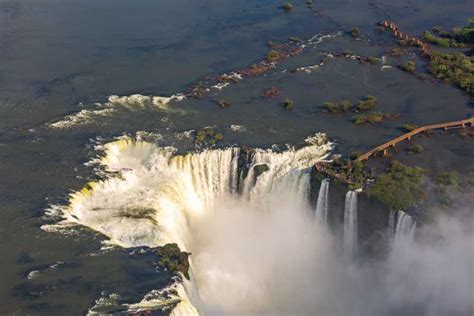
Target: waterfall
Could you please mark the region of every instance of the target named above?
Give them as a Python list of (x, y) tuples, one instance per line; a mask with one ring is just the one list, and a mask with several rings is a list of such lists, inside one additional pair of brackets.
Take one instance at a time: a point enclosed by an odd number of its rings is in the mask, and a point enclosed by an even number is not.
[[(226, 220), (235, 213), (253, 211), (256, 217), (271, 214), (265, 220), (286, 219), (281, 221), (282, 226), (287, 218), (301, 218), (309, 208), (310, 170), (314, 164), (328, 155), (334, 146), (327, 141), (324, 134), (317, 134), (306, 141), (307, 145), (297, 150), (291, 148), (282, 152), (275, 152), (271, 150), (255, 149), (245, 162), (248, 174), (243, 178), (239, 166), (240, 148), (216, 149), (176, 156), (176, 149), (169, 147), (160, 147), (154, 144), (125, 137), (119, 140), (102, 146), (104, 156), (91, 162), (100, 165), (99, 169), (112, 174), (104, 180), (89, 183), (81, 190), (71, 194), (68, 205), (59, 208), (64, 220), (56, 225), (67, 228), (74, 224), (86, 226), (107, 236), (107, 242), (124, 247), (148, 246), (153, 247), (176, 242), (181, 250), (193, 253), (193, 258), (197, 260), (204, 245), (192, 234), (197, 230), (204, 234), (211, 218), (222, 218)], [(216, 274), (225, 281), (234, 280), (226, 275), (227, 271), (213, 270), (206, 271), (201, 258), (200, 263), (190, 259), (191, 270), (195, 273), (190, 282), (185, 280), (175, 287), (181, 301), (175, 309), (173, 315), (194, 315), (201, 311), (200, 282), (211, 282)], [(234, 213), (229, 212), (234, 203), (238, 206)], [(322, 213), (327, 213), (327, 201), (323, 205)], [(327, 199), (327, 187), (321, 197)], [(256, 166), (265, 166), (256, 173)], [(307, 221), (303, 221), (299, 224), (305, 227)], [(207, 273), (216, 273), (209, 278)]]
[(357, 192), (353, 191), (348, 191), (345, 198), (344, 221), (344, 232), (343, 241), (344, 251), (348, 258), (353, 258), (357, 251), (357, 236), (358, 232), (357, 225)]
[(326, 225), (327, 225), (328, 217), (328, 211), (329, 205), (328, 207), (329, 199), (328, 195), (329, 193), (329, 178), (327, 178), (322, 180), (318, 196), (316, 208), (315, 212), (315, 216), (317, 220)]
[(405, 212), (401, 211), (396, 212), (391, 210), (389, 218), (389, 236), (392, 241), (393, 245), (396, 245), (403, 241), (409, 241), (413, 240), (414, 235), (416, 226), (416, 221), (409, 215)]

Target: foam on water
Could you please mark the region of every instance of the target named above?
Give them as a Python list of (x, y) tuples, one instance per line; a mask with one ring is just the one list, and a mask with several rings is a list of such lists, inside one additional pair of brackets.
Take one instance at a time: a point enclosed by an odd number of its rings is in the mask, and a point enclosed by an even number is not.
[(106, 103), (96, 103), (94, 109), (85, 109), (70, 115), (59, 121), (49, 124), (50, 127), (58, 129), (65, 128), (69, 128), (78, 125), (82, 125), (92, 123), (96, 118), (108, 116), (117, 113), (121, 110), (135, 111), (139, 109), (150, 108), (163, 111), (168, 111), (172, 110), (169, 106), (171, 102), (178, 102), (184, 100), (185, 96), (182, 94), (176, 94), (169, 97), (157, 96), (147, 96), (138, 94), (127, 96), (123, 96), (111, 95)]

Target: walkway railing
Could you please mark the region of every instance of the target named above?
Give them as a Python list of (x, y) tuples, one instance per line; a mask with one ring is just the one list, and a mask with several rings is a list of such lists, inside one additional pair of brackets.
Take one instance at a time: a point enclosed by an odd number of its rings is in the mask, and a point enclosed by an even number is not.
[(412, 131), (402, 135), (383, 144), (376, 147), (357, 158), (356, 161), (365, 161), (370, 157), (376, 154), (385, 150), (390, 147), (395, 147), (395, 145), (405, 140), (409, 140), (414, 136), (420, 133), (425, 131), (439, 129), (460, 128), (465, 128), (467, 125), (474, 126), (474, 117), (468, 119), (457, 121), (430, 125), (419, 127)]

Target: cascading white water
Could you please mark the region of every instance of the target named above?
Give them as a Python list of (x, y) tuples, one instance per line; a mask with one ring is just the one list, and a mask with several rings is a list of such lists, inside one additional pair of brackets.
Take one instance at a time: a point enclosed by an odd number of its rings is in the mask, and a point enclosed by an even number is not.
[[(125, 139), (104, 146), (105, 156), (99, 161), (102, 169), (116, 173), (102, 181), (91, 183), (82, 190), (72, 194), (69, 205), (58, 209), (65, 221), (45, 229), (62, 228), (68, 230), (74, 224), (84, 225), (106, 235), (110, 243), (128, 247), (146, 245), (155, 247), (172, 241), (191, 253), (191, 280), (177, 278), (169, 286), (148, 292), (139, 303), (125, 305), (131, 313), (177, 305), (171, 312), (174, 316), (204, 315), (208, 316), (305, 315), (408, 315), (414, 311), (419, 315), (467, 315), (472, 309), (472, 265), (469, 256), (472, 251), (472, 228), (469, 223), (443, 219), (434, 227), (423, 227), (423, 237), (431, 231), (433, 238), (406, 241), (403, 237), (386, 258), (353, 265), (344, 260), (337, 248), (337, 240), (314, 217), (314, 212), (308, 204), (309, 180), (309, 166), (329, 152), (332, 146), (321, 139), (302, 149), (278, 153), (258, 149), (248, 163), (249, 176), (239, 183), (238, 167), (239, 149), (211, 150), (176, 157), (173, 148), (161, 148), (153, 144)], [(346, 197), (345, 240), (353, 253), (357, 240), (357, 193), (349, 192)], [(402, 213), (398, 217), (394, 212), (390, 217), (393, 236), (413, 236), (414, 224)], [(255, 166), (267, 164), (267, 170), (255, 178)]]
[(315, 214), (316, 219), (318, 220), (325, 225), (327, 225), (328, 217), (328, 213), (329, 205), (328, 207), (329, 199), (329, 186), (330, 180), (327, 178), (322, 180), (318, 196)]
[(357, 224), (358, 226), (357, 217), (357, 192), (353, 191), (346, 192), (345, 202), (344, 217), (344, 234), (343, 238), (344, 250), (345, 253), (348, 258), (353, 258), (357, 251), (358, 233)]
[[(87, 226), (107, 236), (110, 242), (124, 247), (147, 246), (155, 247), (169, 243), (177, 243), (182, 250), (193, 253), (191, 264), (192, 281), (174, 285), (181, 301), (173, 311), (173, 315), (191, 315), (199, 306), (212, 305), (222, 309), (241, 310), (242, 301), (247, 301), (249, 310), (262, 308), (262, 304), (268, 304), (262, 296), (264, 285), (272, 278), (267, 274), (255, 273), (250, 281), (260, 285), (251, 291), (244, 282), (252, 273), (250, 269), (230, 272), (225, 269), (235, 263), (234, 257), (229, 263), (224, 256), (220, 261), (215, 258), (226, 252), (226, 245), (219, 245), (220, 240), (227, 240), (227, 244), (232, 243), (234, 236), (221, 237), (223, 227), (231, 219), (231, 223), (245, 228), (259, 222), (249, 234), (257, 234), (256, 241), (263, 239), (266, 243), (260, 251), (265, 252), (276, 230), (267, 231), (260, 227), (262, 222), (272, 222), (277, 229), (285, 229), (288, 224), (298, 220), (299, 231), (296, 236), (287, 235), (290, 246), (283, 243), (277, 246), (290, 252), (296, 251), (295, 245), (304, 242), (299, 234), (305, 231), (308, 221), (303, 219), (307, 216), (310, 186), (310, 168), (319, 160), (326, 157), (333, 147), (322, 133), (307, 139), (307, 146), (297, 150), (291, 149), (280, 153), (257, 149), (248, 163), (249, 174), (241, 184), (242, 194), (238, 195), (239, 187), (238, 163), (240, 148), (210, 150), (184, 155), (175, 155), (174, 148), (162, 148), (153, 144), (125, 138), (103, 146), (105, 156), (97, 162), (107, 170), (121, 175), (89, 184), (84, 189), (71, 195), (70, 204), (61, 210), (64, 220), (58, 226), (66, 226), (74, 223)], [(233, 288), (234, 294), (231, 300), (216, 299), (223, 288)], [(255, 166), (265, 164), (269, 169), (256, 177)], [(245, 298), (238, 300), (236, 296), (245, 294)], [(155, 304), (148, 301), (141, 304)], [(309, 229), (311, 235), (315, 228)], [(208, 235), (215, 228), (214, 234)]]
[(414, 236), (416, 225), (416, 221), (409, 215), (405, 212), (401, 211), (396, 212), (391, 210), (389, 217), (389, 235), (392, 241), (395, 246), (404, 240), (408, 241), (412, 241)]

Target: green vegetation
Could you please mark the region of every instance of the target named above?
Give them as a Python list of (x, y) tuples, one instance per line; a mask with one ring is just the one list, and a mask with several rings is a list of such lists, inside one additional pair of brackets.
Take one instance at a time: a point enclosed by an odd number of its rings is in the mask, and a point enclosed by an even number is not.
[(462, 43), (470, 44), (474, 44), (474, 18), (472, 18), (468, 20), (468, 24), (467, 26), (460, 28), (454, 28), (452, 32), (452, 36), (458, 41)]
[(351, 29), (350, 33), (353, 38), (360, 38), (361, 34), (361, 32), (359, 28), (355, 27)]
[(455, 41), (459, 43), (468, 44), (474, 44), (474, 18), (468, 19), (468, 25), (463, 27), (457, 27), (449, 31), (444, 31), (440, 28), (434, 27), (432, 31), (443, 37), (448, 38)]
[(381, 202), (389, 206), (393, 210), (406, 210), (411, 207), (422, 202), (424, 197), (424, 191), (423, 187), (424, 181), (424, 170), (418, 167), (409, 167), (399, 162), (395, 161), (388, 166), (388, 168), (385, 173), (377, 177), (374, 183), (367, 189), (367, 194), (375, 198)]
[(401, 65), (400, 68), (404, 71), (411, 73), (414, 73), (416, 69), (416, 63), (413, 61), (407, 61), (407, 62)]
[(378, 64), (378, 59), (375, 57), (372, 56), (368, 57), (367, 61), (371, 64), (374, 65)]
[(290, 100), (291, 99), (286, 99), (285, 101), (284, 99), (282, 106), (283, 104), (283, 107), (287, 110), (292, 110), (294, 107), (294, 101)]
[(293, 7), (292, 3), (287, 2), (285, 3), (280, 7), (286, 12), (288, 12), (292, 10), (293, 8)]
[(439, 37), (435, 36), (435, 35), (428, 31), (425, 31), (422, 36), (422, 38), (424, 41), (443, 48), (454, 47), (452, 48), (462, 47), (463, 45), (456, 42), (456, 40), (447, 38)]
[(291, 42), (299, 42), (302, 40), (298, 37), (296, 36), (292, 36), (287, 39)]
[(158, 257), (158, 259), (155, 264), (158, 268), (163, 269), (172, 273), (181, 272), (189, 281), (189, 263), (188, 259), (190, 254), (191, 253), (183, 252), (179, 249), (178, 244), (172, 243), (159, 247), (155, 248), (154, 251)]
[(420, 144), (416, 144), (414, 145), (409, 148), (409, 152), (414, 154), (418, 154), (423, 152), (424, 149)]
[(448, 53), (436, 52), (432, 52), (428, 65), (428, 70), (435, 76), (443, 81), (455, 84), (460, 88), (470, 94), (471, 96), (474, 95), (474, 56), (467, 56), (460, 52)]
[(272, 62), (276, 61), (281, 58), (281, 53), (275, 50), (270, 50), (267, 54), (266, 59), (268, 62)]
[(218, 142), (223, 140), (223, 136), (220, 132), (216, 132), (211, 128), (205, 128), (196, 131), (195, 142), (196, 145), (213, 145), (217, 143)]
[(403, 125), (402, 125), (400, 129), (405, 132), (409, 132), (413, 131), (419, 127), (415, 124), (411, 123), (407, 123)]
[(226, 107), (230, 106), (230, 102), (224, 99), (221, 99), (217, 101), (218, 105), (222, 108), (226, 108)]
[(392, 48), (389, 53), (390, 53), (390, 55), (394, 57), (398, 57), (402, 56), (405, 52), (403, 49), (399, 48)]
[(474, 189), (474, 171), (469, 171), (471, 172), (468, 172), (465, 178), (465, 181), (468, 189)]
[(349, 189), (352, 190), (359, 189), (363, 187), (366, 180), (367, 179), (371, 177), (371, 173), (366, 169), (362, 161), (355, 161), (351, 163), (351, 168), (349, 172), (347, 174), (347, 178), (354, 183), (349, 185)]
[(369, 112), (371, 113), (363, 114), (358, 114), (354, 116), (353, 121), (354, 124), (358, 124), (369, 123), (373, 124), (375, 123), (379, 123), (385, 120), (398, 118), (398, 115), (394, 115), (389, 113), (375, 112)]
[(323, 108), (327, 111), (333, 113), (340, 113), (349, 111), (352, 107), (351, 101), (345, 100), (344, 101), (336, 102), (329, 101), (324, 103)]
[(356, 108), (356, 110), (360, 112), (365, 111), (371, 110), (376, 106), (377, 102), (377, 98), (371, 95), (367, 95), (364, 100), (360, 101), (359, 102)]
[(435, 176), (434, 180), (436, 184), (444, 186), (454, 187), (457, 188), (461, 183), (461, 178), (458, 172), (454, 171), (450, 171), (452, 172), (444, 172), (439, 174)]

